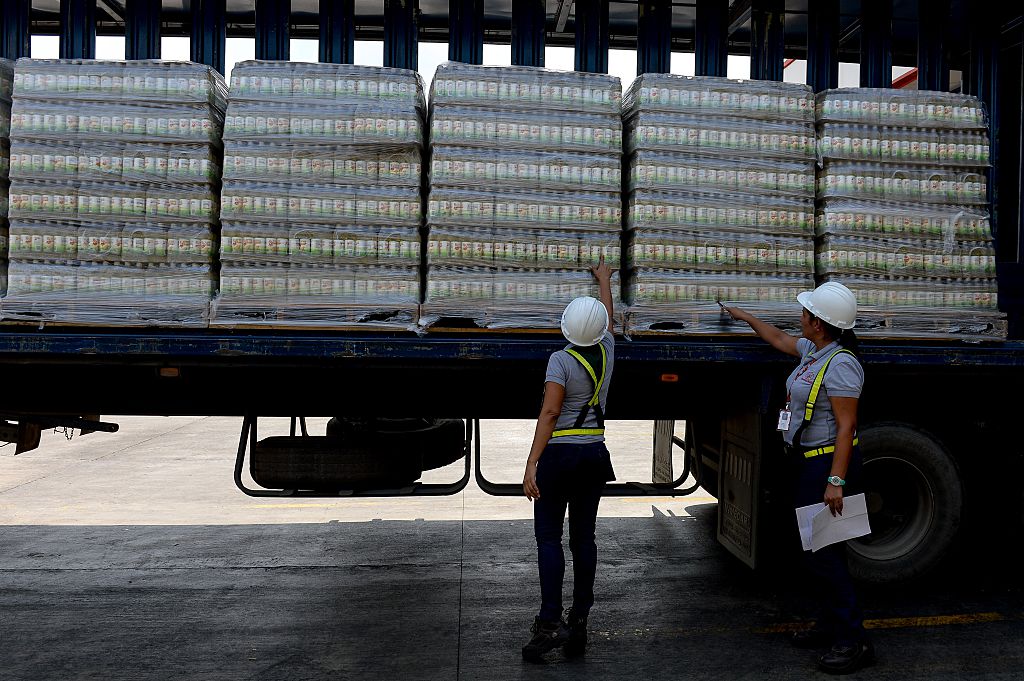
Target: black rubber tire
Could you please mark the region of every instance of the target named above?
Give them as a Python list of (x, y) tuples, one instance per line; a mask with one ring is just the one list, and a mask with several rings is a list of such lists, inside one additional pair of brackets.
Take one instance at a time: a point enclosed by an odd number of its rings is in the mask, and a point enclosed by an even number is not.
[(954, 458), (934, 436), (906, 424), (883, 423), (863, 429), (858, 435), (864, 460), (864, 475), (872, 532), (870, 536), (848, 542), (850, 570), (855, 578), (871, 583), (893, 583), (916, 579), (935, 569), (955, 545), (961, 525), (963, 502), (963, 484)]
[(461, 419), (406, 418), (387, 418), (355, 419), (336, 417), (327, 422), (327, 436), (342, 438), (347, 441), (354, 438), (363, 441), (374, 441), (381, 452), (399, 456), (407, 452), (419, 452), (423, 471), (440, 468), (459, 460), (465, 455), (466, 423)]

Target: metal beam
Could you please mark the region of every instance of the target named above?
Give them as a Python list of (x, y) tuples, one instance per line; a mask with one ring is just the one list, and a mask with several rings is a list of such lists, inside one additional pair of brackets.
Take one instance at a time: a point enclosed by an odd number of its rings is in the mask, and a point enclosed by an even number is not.
[(354, 0), (335, 0), (331, 2), (322, 2), (320, 6), (319, 19), (319, 62), (350, 64), (354, 63), (355, 19), (354, 10)]
[(860, 83), (861, 87), (886, 88), (891, 85), (892, 75), (892, 0), (861, 0), (861, 46)]
[(416, 70), (418, 66), (418, 0), (384, 0), (384, 66)]
[(750, 71), (752, 79), (778, 81), (783, 81), (784, 43), (784, 0), (751, 0), (751, 43), (750, 47), (751, 63)]
[(274, 60), (288, 60), (290, 55), (290, 24), (291, 4), (290, 0), (256, 0), (255, 11), (255, 55), (257, 59)]
[(483, 64), (483, 0), (449, 0), (449, 60), (478, 65)]
[(740, 28), (748, 21), (752, 19), (753, 5), (752, 0), (737, 0), (732, 5), (729, 11), (728, 20), (728, 34), (730, 35)]
[(669, 73), (671, 68), (672, 6), (670, 0), (640, 0), (638, 7), (637, 42), (637, 76), (646, 73)]
[(116, 22), (125, 22), (124, 10), (119, 7), (117, 3), (106, 0), (95, 0), (97, 7), (105, 12)]
[(807, 53), (808, 58), (807, 71), (807, 83), (817, 92), (838, 87), (839, 0), (816, 0), (809, 5), (807, 36), (808, 40)]
[(125, 10), (125, 46), (126, 58), (131, 60), (142, 59), (159, 59), (161, 55), (161, 0), (127, 0)]
[(559, 4), (556, 13), (556, 19), (555, 23), (557, 32), (560, 33), (564, 32), (570, 11), (573, 5), (573, 0), (559, 0)]
[(596, 73), (608, 73), (609, 39), (608, 31), (609, 5), (608, 0), (588, 0), (588, 2), (577, 4), (575, 12), (575, 70)]
[(4, 0), (0, 5), (0, 57), (13, 60), (30, 55), (30, 0)]
[(727, 76), (729, 13), (728, 0), (697, 0), (696, 10), (695, 73), (699, 76), (712, 76), (723, 77)]
[(225, 75), (226, 27), (226, 0), (191, 0), (190, 11), (191, 17), (191, 45), (190, 49), (192, 61), (208, 65)]
[(60, 10), (59, 57), (63, 59), (95, 59), (95, 43), (96, 33), (95, 2), (83, 0), (60, 0)]
[(513, 65), (544, 67), (546, 8), (545, 0), (513, 0), (512, 9), (511, 44), (511, 61)]
[(918, 90), (948, 91), (950, 83), (949, 60), (946, 48), (946, 40), (949, 31), (950, 13), (950, 0), (930, 0), (919, 3), (918, 30)]

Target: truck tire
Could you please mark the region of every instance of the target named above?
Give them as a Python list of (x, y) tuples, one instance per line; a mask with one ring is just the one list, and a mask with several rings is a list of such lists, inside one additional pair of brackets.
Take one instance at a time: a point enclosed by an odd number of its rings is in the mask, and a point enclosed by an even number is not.
[(397, 455), (407, 452), (419, 452), (423, 471), (444, 467), (460, 459), (465, 455), (466, 423), (461, 419), (407, 418), (354, 418), (334, 417), (328, 422), (326, 432), (329, 437), (375, 443), (382, 452)]
[(864, 476), (872, 534), (848, 543), (850, 570), (855, 578), (872, 583), (889, 583), (912, 580), (934, 569), (954, 545), (960, 528), (963, 500), (963, 485), (954, 459), (937, 439), (925, 432), (905, 424), (885, 423), (869, 427), (859, 433), (860, 446), (864, 459)]

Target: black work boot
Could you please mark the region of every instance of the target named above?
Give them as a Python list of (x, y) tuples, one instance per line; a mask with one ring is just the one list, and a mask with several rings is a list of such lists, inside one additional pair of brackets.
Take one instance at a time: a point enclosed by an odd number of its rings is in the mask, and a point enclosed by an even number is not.
[(587, 643), (587, 613), (577, 614), (573, 608), (569, 608), (566, 612), (566, 625), (569, 632), (568, 639), (563, 648), (564, 655), (572, 657), (582, 655), (584, 655)]
[(834, 674), (847, 674), (855, 671), (874, 662), (874, 649), (870, 642), (865, 641), (852, 645), (836, 644), (819, 659), (819, 668), (826, 672)]
[(526, 646), (522, 648), (523, 659), (532, 662), (543, 662), (542, 656), (546, 653), (565, 644), (569, 637), (569, 632), (562, 620), (545, 621), (537, 617), (530, 630), (533, 636)]

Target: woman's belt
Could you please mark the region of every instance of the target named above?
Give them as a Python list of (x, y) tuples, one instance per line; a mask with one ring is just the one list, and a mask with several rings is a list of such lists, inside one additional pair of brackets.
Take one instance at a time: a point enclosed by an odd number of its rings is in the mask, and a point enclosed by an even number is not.
[[(813, 449), (802, 451), (803, 458), (807, 459), (816, 457), (820, 455), (835, 453), (835, 445), (828, 445)], [(853, 446), (859, 446), (859, 438), (853, 438)], [(786, 445), (787, 450), (792, 451), (798, 451), (790, 445)]]

